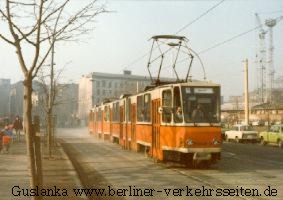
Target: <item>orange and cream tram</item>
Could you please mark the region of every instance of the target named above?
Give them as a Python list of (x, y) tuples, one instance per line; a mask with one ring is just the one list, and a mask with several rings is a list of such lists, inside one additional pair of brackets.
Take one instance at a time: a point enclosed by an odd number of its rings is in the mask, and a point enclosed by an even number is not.
[[(192, 80), (188, 79), (189, 71), (185, 80), (177, 80), (173, 82), (162, 83), (158, 75), (156, 84), (142, 92), (132, 95), (123, 95), (119, 99), (107, 102), (95, 107), (90, 113), (89, 124), (89, 130), (96, 135), (107, 140), (118, 143), (122, 148), (127, 149), (146, 152), (150, 156), (157, 160), (164, 161), (175, 161), (195, 165), (202, 162), (209, 163), (214, 163), (221, 158), (221, 139), (220, 116), (220, 85), (207, 80)], [(183, 41), (184, 37), (170, 36), (156, 36), (152, 38), (156, 40), (162, 38), (179, 40)]]

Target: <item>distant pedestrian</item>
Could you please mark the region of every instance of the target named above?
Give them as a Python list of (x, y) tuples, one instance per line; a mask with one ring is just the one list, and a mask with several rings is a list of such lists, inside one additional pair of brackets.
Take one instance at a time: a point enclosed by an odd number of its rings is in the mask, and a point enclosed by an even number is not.
[(10, 136), (12, 138), (13, 137), (13, 133), (12, 128), (11, 129), (9, 125), (5, 125), (4, 129), (2, 131), (4, 134)]
[(13, 133), (9, 128), (7, 124), (2, 132), (4, 135), (2, 137), (2, 148), (3, 146), (2, 152), (4, 153), (8, 153), (11, 141), (12, 141)]
[(23, 128), (22, 122), (20, 118), (18, 117), (20, 116), (16, 116), (16, 118), (14, 122), (13, 123), (13, 127), (15, 130), (16, 135), (16, 139), (19, 143), (20, 141), (20, 134), (22, 133), (20, 133)]
[(0, 153), (2, 151), (3, 145), (3, 136), (5, 136), (5, 135), (2, 131), (1, 129), (0, 132)]

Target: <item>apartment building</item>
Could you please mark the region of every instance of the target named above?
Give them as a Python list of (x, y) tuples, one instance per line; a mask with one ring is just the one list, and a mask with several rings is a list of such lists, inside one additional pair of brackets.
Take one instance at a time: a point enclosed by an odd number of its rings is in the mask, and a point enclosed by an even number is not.
[(82, 76), (79, 82), (79, 98), (78, 115), (80, 119), (85, 120), (87, 119), (87, 115), (90, 110), (94, 105), (98, 105), (102, 103), (106, 99), (112, 99), (119, 98), (121, 94), (135, 94), (140, 91), (144, 90), (147, 85), (150, 85), (151, 81), (149, 77), (144, 76), (134, 75), (129, 70), (124, 70), (122, 74), (116, 74), (95, 72)]

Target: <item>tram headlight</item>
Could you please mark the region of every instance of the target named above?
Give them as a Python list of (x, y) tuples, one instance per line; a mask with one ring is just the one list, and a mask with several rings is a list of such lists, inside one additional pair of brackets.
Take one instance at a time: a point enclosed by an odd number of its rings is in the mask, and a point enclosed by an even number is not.
[(193, 145), (194, 143), (192, 139), (189, 139), (185, 142), (189, 145)]
[(213, 138), (212, 143), (215, 145), (221, 144), (220, 143), (217, 139)]

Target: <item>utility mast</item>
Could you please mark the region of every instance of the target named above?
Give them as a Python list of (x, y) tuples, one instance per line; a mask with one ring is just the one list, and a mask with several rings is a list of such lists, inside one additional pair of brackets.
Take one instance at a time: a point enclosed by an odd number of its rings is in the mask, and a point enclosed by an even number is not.
[(273, 41), (273, 28), (279, 21), (283, 19), (283, 16), (282, 16), (275, 19), (269, 19), (265, 20), (265, 24), (268, 28), (269, 26), (269, 51), (268, 55), (269, 73), (269, 88), (268, 99), (269, 103), (272, 103), (272, 91), (274, 87), (274, 75), (275, 73), (273, 59), (274, 50)]
[(276, 24), (276, 20), (274, 19), (267, 19), (265, 22), (265, 24), (268, 28), (269, 26), (269, 51), (268, 56), (269, 72), (268, 71), (269, 79), (269, 84), (268, 101), (270, 103), (272, 103), (272, 93), (274, 82), (274, 76), (275, 70), (274, 72), (273, 57), (274, 48), (273, 43), (273, 28)]
[(256, 21), (259, 26), (259, 31), (258, 35), (259, 41), (259, 46), (256, 54), (257, 70), (257, 91), (259, 103), (263, 103), (265, 102), (266, 94), (266, 53), (265, 36), (267, 32), (263, 28), (263, 26), (259, 17), (258, 13), (255, 13), (256, 19)]
[(244, 100), (245, 108), (245, 124), (248, 125), (249, 123), (249, 96), (248, 81), (248, 59), (245, 59), (244, 64), (245, 62), (244, 67), (245, 77), (244, 81), (245, 89), (245, 102)]

